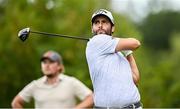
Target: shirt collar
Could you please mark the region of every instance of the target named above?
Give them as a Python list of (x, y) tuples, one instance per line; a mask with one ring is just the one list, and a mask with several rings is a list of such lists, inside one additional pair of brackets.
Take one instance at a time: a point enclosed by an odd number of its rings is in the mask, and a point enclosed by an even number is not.
[[(65, 78), (64, 74), (61, 73), (58, 75), (59, 81), (61, 81)], [(42, 81), (44, 84), (47, 80), (47, 77), (45, 76), (43, 76)]]

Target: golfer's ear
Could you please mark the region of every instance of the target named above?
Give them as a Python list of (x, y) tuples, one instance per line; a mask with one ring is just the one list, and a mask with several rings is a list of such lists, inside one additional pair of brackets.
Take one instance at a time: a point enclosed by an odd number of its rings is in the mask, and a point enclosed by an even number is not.
[(115, 30), (115, 26), (112, 26), (112, 32), (113, 34)]

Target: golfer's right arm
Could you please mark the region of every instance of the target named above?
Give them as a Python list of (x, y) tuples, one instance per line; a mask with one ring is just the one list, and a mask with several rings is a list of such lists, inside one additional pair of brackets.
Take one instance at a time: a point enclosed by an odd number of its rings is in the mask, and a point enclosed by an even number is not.
[(23, 108), (24, 100), (22, 98), (22, 96), (21, 98), (18, 94), (13, 100), (11, 104), (11, 105), (13, 109), (18, 108)]
[(139, 41), (137, 39), (133, 38), (120, 38), (117, 45), (115, 51), (116, 49), (116, 52), (123, 50), (135, 50), (141, 45)]
[(126, 57), (129, 62), (132, 72), (133, 80), (136, 85), (138, 85), (139, 79), (140, 81), (140, 76), (138, 68), (134, 57), (133, 54), (131, 54)]

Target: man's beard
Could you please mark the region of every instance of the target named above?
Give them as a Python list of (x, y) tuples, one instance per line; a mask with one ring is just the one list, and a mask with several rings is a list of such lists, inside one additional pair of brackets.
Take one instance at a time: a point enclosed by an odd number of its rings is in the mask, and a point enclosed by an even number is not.
[(52, 78), (56, 76), (56, 74), (46, 74), (45, 76), (49, 77), (47, 78)]
[[(109, 31), (106, 31), (102, 29), (102, 30), (93, 31), (93, 35), (98, 35), (98, 34), (106, 34), (106, 35), (110, 35), (111, 36), (112, 35), (112, 32), (109, 30)], [(100, 33), (99, 31), (101, 31)], [(102, 31), (103, 30), (103, 31)]]

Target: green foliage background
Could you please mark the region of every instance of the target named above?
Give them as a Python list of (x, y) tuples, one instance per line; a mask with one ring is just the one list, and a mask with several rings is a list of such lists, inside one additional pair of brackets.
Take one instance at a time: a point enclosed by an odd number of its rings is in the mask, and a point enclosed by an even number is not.
[[(11, 102), (15, 95), (26, 85), (33, 80), (42, 76), (40, 66), (40, 58), (43, 52), (47, 50), (55, 50), (61, 54), (64, 60), (66, 70), (66, 74), (77, 77), (90, 88), (92, 89), (92, 86), (88, 71), (85, 54), (86, 42), (70, 39), (60, 38), (40, 37), (32, 33), (26, 42), (21, 42), (17, 36), (19, 30), (28, 26), (33, 30), (43, 31), (53, 33), (58, 33), (67, 35), (87, 37), (91, 37), (91, 23), (90, 21), (92, 13), (97, 9), (102, 8), (111, 9), (109, 0), (103, 0), (103, 2), (99, 0), (45, 0), (0, 0), (0, 7), (0, 61), (0, 107), (4, 107), (8, 108), (11, 107)], [(133, 37), (141, 40), (142, 47), (135, 51), (134, 53), (141, 75), (141, 80), (138, 87), (140, 91), (142, 101), (145, 107), (180, 107), (180, 66), (180, 43), (179, 45), (180, 37), (180, 13), (166, 10), (162, 12), (149, 14), (145, 20), (138, 24), (136, 24), (121, 14), (113, 12), (116, 24), (115, 23), (116, 29), (114, 35), (118, 37)], [(32, 105), (28, 106), (32, 108)]]

